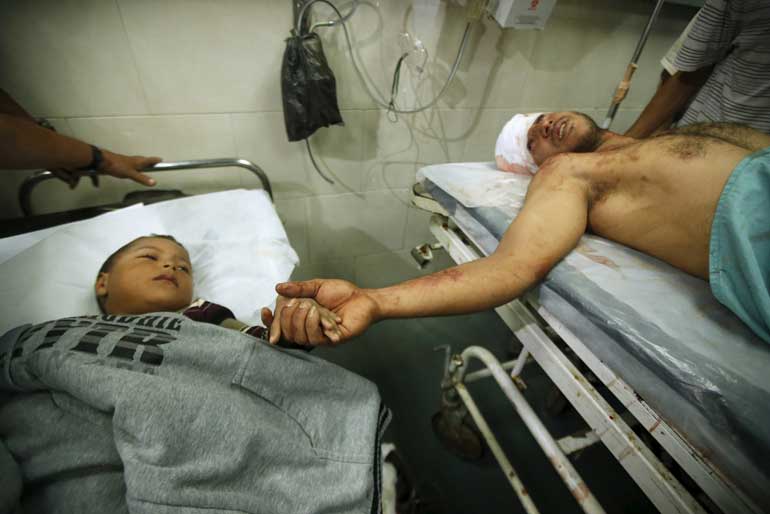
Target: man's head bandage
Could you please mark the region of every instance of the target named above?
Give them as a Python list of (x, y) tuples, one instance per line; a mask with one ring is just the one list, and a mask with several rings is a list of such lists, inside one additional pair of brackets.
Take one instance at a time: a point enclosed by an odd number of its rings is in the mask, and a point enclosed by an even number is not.
[(538, 168), (533, 159), (531, 154), (527, 148), (528, 132), (530, 128), (541, 113), (531, 113), (529, 114), (518, 114), (506, 123), (498, 137), (495, 148), (495, 158), (498, 169), (505, 171), (530, 175), (535, 173)]

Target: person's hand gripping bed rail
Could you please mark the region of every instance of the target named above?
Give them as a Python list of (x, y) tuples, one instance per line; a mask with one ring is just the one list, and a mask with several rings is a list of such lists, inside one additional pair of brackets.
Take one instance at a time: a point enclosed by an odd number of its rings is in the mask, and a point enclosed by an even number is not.
[(160, 157), (129, 156), (109, 151), (58, 133), (48, 122), (40, 123), (15, 102), (6, 92), (0, 89), (0, 169), (48, 169), (72, 188), (77, 184), (81, 176), (89, 176), (97, 184), (97, 174), (104, 174), (123, 179), (129, 179), (145, 186), (155, 186), (155, 180), (141, 171), (162, 161)]

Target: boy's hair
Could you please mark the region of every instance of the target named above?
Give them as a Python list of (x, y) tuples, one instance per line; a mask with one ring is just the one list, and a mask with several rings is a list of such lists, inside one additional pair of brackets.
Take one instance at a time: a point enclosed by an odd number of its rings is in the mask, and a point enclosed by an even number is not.
[[(130, 248), (133, 244), (142, 239), (153, 238), (160, 238), (172, 241), (186, 251), (188, 250), (177, 240), (172, 235), (150, 234), (149, 235), (141, 236), (134, 239), (119, 248), (110, 255), (101, 266), (97, 274), (97, 278), (102, 273), (106, 273), (110, 271), (116, 259), (125, 251)], [(97, 296), (96, 298), (101, 312), (107, 314), (104, 305), (104, 298)]]

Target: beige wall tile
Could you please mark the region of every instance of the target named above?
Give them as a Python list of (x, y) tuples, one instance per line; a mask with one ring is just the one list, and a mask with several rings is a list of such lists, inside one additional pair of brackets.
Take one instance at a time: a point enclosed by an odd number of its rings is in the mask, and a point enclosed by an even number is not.
[(56, 117), (146, 114), (147, 106), (116, 2), (97, 0), (32, 0), (21, 2), (13, 0), (1, 0), (0, 8), (0, 85), (33, 115)]
[[(130, 155), (153, 155), (162, 157), (166, 161), (232, 157), (237, 155), (228, 115), (189, 115), (184, 116), (127, 117), (123, 118), (74, 118), (68, 120), (74, 134), (78, 138), (114, 151)], [(234, 168), (167, 171), (152, 174), (158, 182), (156, 189), (179, 189), (189, 194), (241, 187), (241, 178), (248, 179), (248, 172)], [(105, 197), (117, 202), (129, 191), (137, 190), (137, 186), (129, 181), (112, 179), (107, 176), (102, 187)]]
[(394, 124), (385, 110), (369, 112), (367, 116), (367, 125), (371, 127), (365, 145), (366, 164), (363, 189), (368, 191), (411, 188), (417, 170), (426, 165), (447, 162), (456, 162), (462, 160), (467, 134), (473, 129), (478, 111), (470, 110), (453, 110), (434, 109), (409, 117), (402, 114)]
[(282, 113), (254, 113), (232, 114), (232, 122), (238, 155), (254, 161), (265, 170), (271, 179), (276, 197), (281, 198), (361, 191), (363, 171), (363, 150), (364, 140), (369, 137), (365, 125), (365, 113), (361, 111), (343, 111), (344, 126), (335, 126), (321, 129), (309, 139), (318, 165), (336, 184), (328, 184), (318, 175), (309, 158), (304, 142), (288, 142)]
[(290, 2), (239, 0), (204, 1), (166, 0), (118, 0), (141, 80), (146, 92), (150, 113), (236, 112), (281, 109), (279, 75), (285, 39), (289, 34), (292, 12)]
[(399, 196), (390, 192), (366, 192), (368, 193), (313, 197), (308, 199), (309, 235), (310, 257), (311, 261), (363, 255), (392, 250), (401, 249), (406, 218), (407, 207)]

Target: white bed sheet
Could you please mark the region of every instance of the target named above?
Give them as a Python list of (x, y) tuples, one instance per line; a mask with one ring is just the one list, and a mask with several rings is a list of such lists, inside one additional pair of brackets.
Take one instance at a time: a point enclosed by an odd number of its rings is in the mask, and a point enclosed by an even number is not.
[(270, 199), (264, 191), (232, 190), (168, 201), (146, 206), (137, 205), (90, 219), (0, 240), (0, 333), (24, 323), (35, 323), (66, 316), (99, 313), (93, 292), (93, 282), (100, 266), (109, 254), (133, 238), (152, 233), (173, 235), (188, 248), (193, 262), (195, 295), (229, 307), (239, 319), (252, 324), (258, 323), (260, 308), (274, 305), (276, 283), (287, 280), (298, 261)]

